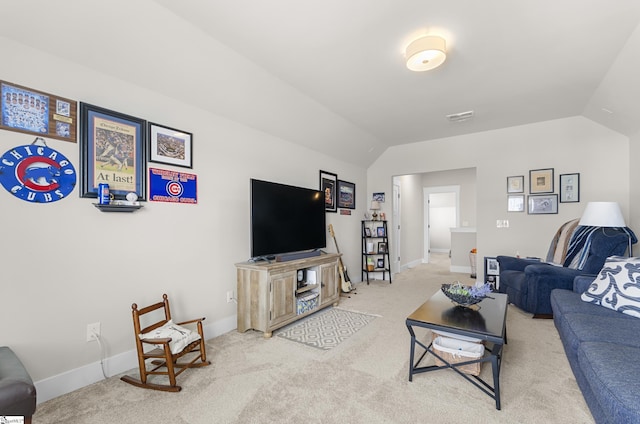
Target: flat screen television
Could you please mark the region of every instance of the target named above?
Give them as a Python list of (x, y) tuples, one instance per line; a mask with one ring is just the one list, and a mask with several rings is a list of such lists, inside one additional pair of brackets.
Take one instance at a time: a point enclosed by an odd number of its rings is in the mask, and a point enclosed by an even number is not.
[(326, 221), (324, 197), (321, 191), (255, 179), (251, 179), (251, 255), (253, 259), (264, 258), (268, 259), (283, 254), (320, 249), (326, 247)]

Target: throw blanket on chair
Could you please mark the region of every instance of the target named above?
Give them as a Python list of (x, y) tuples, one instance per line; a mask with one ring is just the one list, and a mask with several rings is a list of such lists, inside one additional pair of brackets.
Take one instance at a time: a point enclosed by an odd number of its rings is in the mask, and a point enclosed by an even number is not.
[(581, 270), (584, 266), (588, 257), (592, 238), (595, 231), (601, 229), (601, 227), (583, 226), (578, 226), (571, 239), (563, 266), (574, 269)]
[[(583, 269), (588, 259), (593, 236), (596, 231), (602, 231), (603, 227), (583, 226), (578, 226), (573, 235), (570, 242), (565, 261), (563, 266), (579, 270)], [(612, 227), (612, 230), (622, 231), (630, 238), (632, 243), (638, 242), (632, 231), (627, 227)]]
[(553, 238), (547, 254), (546, 261), (560, 265), (564, 265), (570, 243), (573, 238), (574, 231), (578, 227), (579, 219), (574, 219), (563, 224), (556, 233)]

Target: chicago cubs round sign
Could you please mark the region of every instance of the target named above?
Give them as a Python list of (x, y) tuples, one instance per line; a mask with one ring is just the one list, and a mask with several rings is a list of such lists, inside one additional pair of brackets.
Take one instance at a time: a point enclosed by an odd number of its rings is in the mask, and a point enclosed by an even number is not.
[(0, 159), (0, 182), (5, 189), (15, 196), (23, 200), (36, 203), (50, 203), (66, 197), (75, 187), (77, 178), (75, 169), (69, 160), (61, 153), (46, 146), (32, 144), (15, 147), (4, 153)]

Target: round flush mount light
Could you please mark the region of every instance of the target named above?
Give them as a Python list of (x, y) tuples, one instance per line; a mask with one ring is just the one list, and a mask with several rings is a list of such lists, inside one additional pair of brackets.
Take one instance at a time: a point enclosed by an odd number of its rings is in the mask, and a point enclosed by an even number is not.
[(446, 43), (443, 37), (432, 35), (427, 35), (413, 41), (407, 46), (405, 56), (408, 69), (419, 72), (433, 69), (441, 65), (446, 60)]

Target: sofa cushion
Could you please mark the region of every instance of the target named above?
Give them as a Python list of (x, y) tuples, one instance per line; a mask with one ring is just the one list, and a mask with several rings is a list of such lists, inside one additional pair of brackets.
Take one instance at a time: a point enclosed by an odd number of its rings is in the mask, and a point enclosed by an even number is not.
[(626, 258), (617, 256), (613, 256), (606, 259), (604, 266), (594, 281), (589, 287), (581, 296), (583, 301), (598, 305), (640, 318), (640, 258)]
[(588, 342), (604, 342), (614, 344), (631, 346), (640, 348), (640, 338), (634, 336), (640, 332), (640, 322), (632, 317), (627, 317), (616, 313), (617, 316), (595, 316), (591, 314), (570, 313), (565, 315), (560, 323), (562, 327), (566, 355), (573, 359), (577, 356), (577, 352), (581, 343)]
[(557, 315), (560, 317), (568, 313), (579, 313), (605, 317), (610, 316), (615, 316), (626, 317), (626, 316), (610, 309), (598, 307), (589, 303), (584, 302), (581, 298), (581, 294), (565, 289), (554, 289), (551, 293), (551, 301), (554, 317)]
[(635, 423), (640, 422), (640, 404), (637, 399), (640, 388), (640, 367), (635, 366), (640, 355), (640, 348), (609, 343), (597, 342), (586, 342), (581, 344), (578, 350), (578, 362), (596, 400), (610, 422), (615, 423)]

